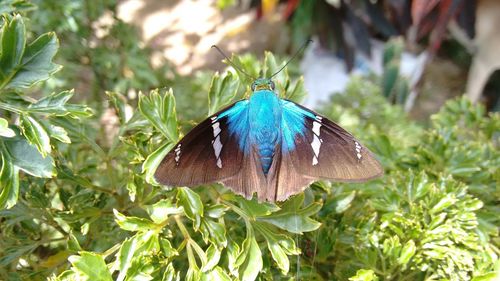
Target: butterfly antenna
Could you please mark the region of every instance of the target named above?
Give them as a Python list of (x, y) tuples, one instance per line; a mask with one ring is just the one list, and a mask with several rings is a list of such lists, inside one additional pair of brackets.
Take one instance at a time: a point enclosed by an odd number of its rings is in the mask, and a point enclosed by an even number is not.
[(217, 46), (216, 45), (212, 45), (211, 47), (216, 49), (227, 61), (230, 65), (234, 67), (235, 69), (241, 73), (242, 73), (252, 79), (255, 80), (256, 78), (244, 71), (230, 60), (228, 56)]
[(285, 65), (272, 75), (268, 78), (270, 79), (282, 71), (289, 63), (295, 59), (298, 54), (302, 53), (302, 52), (308, 45), (308, 44), (312, 42), (314, 40), (308, 39), (307, 41), (303, 43), (303, 44), (292, 57), (291, 59), (287, 61)]

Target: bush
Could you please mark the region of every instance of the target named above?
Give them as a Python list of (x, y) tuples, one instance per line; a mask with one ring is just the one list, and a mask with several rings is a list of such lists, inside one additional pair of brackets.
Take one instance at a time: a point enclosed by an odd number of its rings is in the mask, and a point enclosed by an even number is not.
[[(426, 127), (409, 119), (400, 107), (388, 104), (377, 81), (354, 79), (345, 94), (333, 96), (333, 101), (320, 110), (349, 129), (379, 156), (387, 172), (383, 178), (363, 184), (334, 184), (318, 181), (303, 193), (277, 204), (246, 200), (217, 184), (191, 189), (184, 187), (165, 189), (155, 183), (152, 175), (159, 162), (185, 132), (210, 113), (250, 93), (248, 78), (231, 71), (213, 74), (203, 73), (191, 79), (139, 80), (123, 88), (125, 77), (104, 76), (108, 90), (105, 103), (95, 106), (69, 102), (74, 92), (69, 89), (50, 93), (49, 83), (34, 87), (35, 83), (49, 79), (61, 68), (52, 61), (58, 49), (58, 40), (53, 32), (27, 39), (25, 16), (4, 14), (1, 31), (0, 80), (0, 149), (2, 161), (0, 176), (0, 279), (11, 280), (37, 279), (66, 280), (275, 280), (295, 278), (307, 280), (495, 280), (499, 278), (498, 248), (500, 159), (498, 150), (499, 114), (486, 114), (482, 108), (462, 99), (449, 101)], [(284, 70), (275, 79), (278, 90), (284, 97), (298, 101), (305, 95), (302, 79)], [(266, 53), (263, 64), (251, 55), (232, 58), (253, 76), (262, 68), (264, 73), (273, 73), (281, 65), (271, 53)], [(122, 93), (133, 89), (146, 89), (157, 83), (170, 86), (138, 95), (137, 100)], [(208, 109), (205, 102), (190, 103), (204, 89), (208, 89)], [(3, 8), (19, 9), (24, 1), (6, 1)], [(130, 55), (146, 52), (142, 49), (134, 49)], [(66, 49), (62, 62), (70, 61)], [(158, 71), (146, 65), (147, 73)], [(70, 77), (68, 72), (54, 76)]]

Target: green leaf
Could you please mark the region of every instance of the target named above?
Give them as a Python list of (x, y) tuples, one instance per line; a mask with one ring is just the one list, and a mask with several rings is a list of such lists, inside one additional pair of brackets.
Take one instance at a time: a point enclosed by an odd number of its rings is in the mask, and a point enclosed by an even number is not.
[(228, 274), (222, 268), (217, 266), (217, 267), (214, 268), (210, 273), (202, 275), (202, 281), (209, 281), (213, 280), (222, 281), (230, 281), (232, 280)]
[(194, 223), (195, 229), (199, 229), (201, 222), (201, 218), (204, 212), (203, 208), (203, 204), (198, 194), (194, 192), (191, 189), (184, 187), (178, 188), (177, 197), (177, 206), (182, 206), (187, 217), (191, 219)]
[(56, 175), (54, 161), (50, 155), (44, 158), (36, 148), (32, 146), (23, 138), (18, 135), (16, 137), (5, 139), (0, 138), (3, 142), (5, 146), (5, 149), (9, 155), (13, 164), (20, 169), (33, 176), (38, 177), (50, 178)]
[[(58, 50), (59, 44), (55, 33), (51, 32), (42, 35), (26, 47), (21, 62), (16, 64), (13, 69), (9, 72), (7, 80), (2, 84), (5, 88), (16, 89), (28, 88), (41, 81), (47, 80), (50, 76), (61, 68), (59, 65), (53, 63), (52, 60)], [(2, 56), (6, 56), (5, 52)]]
[(43, 157), (46, 157), (51, 151), (50, 139), (44, 127), (33, 118), (27, 115), (21, 115), (21, 126), (23, 134), (30, 143), (35, 145)]
[(63, 143), (67, 143), (67, 144), (71, 143), (71, 140), (68, 135), (66, 130), (63, 128), (62, 127), (49, 124), (47, 124), (46, 127), (51, 138), (57, 139), (59, 141)]
[(260, 203), (256, 199), (248, 200), (247, 200), (240, 196), (235, 196), (234, 198), (240, 205), (243, 211), (244, 209), (245, 213), (247, 213), (249, 217), (259, 217), (269, 215), (274, 212), (278, 211), (280, 208), (276, 205), (271, 203), (265, 202)]
[(207, 262), (202, 266), (201, 270), (202, 272), (206, 272), (212, 270), (219, 262), (221, 256), (221, 252), (214, 244), (210, 244), (206, 252), (207, 260)]
[(76, 252), (81, 251), (82, 249), (78, 240), (74, 235), (73, 232), (71, 232), (69, 233), (68, 242), (68, 250)]
[(310, 216), (317, 213), (322, 207), (320, 203), (313, 203), (306, 207), (301, 209), (304, 199), (304, 194), (299, 194), (289, 199), (283, 204), (282, 209), (267, 216), (257, 218), (258, 220), (270, 223), (280, 228), (290, 232), (300, 234), (318, 229), (321, 224), (308, 216)]
[(451, 195), (447, 195), (447, 196), (443, 198), (437, 203), (432, 207), (431, 212), (433, 214), (437, 213), (451, 206), (456, 203), (457, 199), (455, 198)]
[(1, 43), (0, 64), (1, 86), (5, 85), (12, 78), (12, 74), (21, 62), (25, 51), (26, 37), (26, 32), (23, 19), (19, 14), (11, 18), (7, 16), (3, 18), (4, 23), (1, 32), (1, 37), (0, 39)]
[(11, 129), (9, 127), (8, 121), (5, 119), (0, 117), (0, 136), (2, 137), (6, 137), (8, 138), (13, 137), (16, 135), (14, 131)]
[(108, 269), (102, 256), (95, 253), (89, 252), (81, 252), (79, 257), (75, 255), (68, 258), (71, 263), (76, 271), (82, 276), (82, 280), (97, 281), (111, 281), (112, 279), (110, 272)]
[(31, 3), (27, 0), (4, 0), (0, 2), (0, 14), (11, 14), (15, 12), (23, 12), (32, 10), (36, 9), (36, 6), (32, 3)]
[(209, 217), (217, 219), (223, 217), (228, 209), (230, 209), (226, 206), (221, 204), (216, 204), (215, 205), (211, 205), (205, 209), (205, 214)]
[(127, 270), (131, 267), (134, 256), (138, 247), (137, 242), (135, 238), (129, 238), (123, 242), (117, 255), (117, 262), (118, 266), (119, 274), (116, 280), (121, 281), (125, 280), (127, 274)]
[(200, 228), (204, 241), (206, 242), (210, 241), (215, 244), (219, 247), (223, 248), (226, 247), (227, 243), (226, 230), (225, 226), (221, 223), (213, 221), (209, 219), (203, 219)]
[(356, 275), (352, 277), (349, 278), (350, 281), (378, 281), (379, 279), (376, 275), (373, 270), (361, 269), (359, 269), (356, 273)]
[(142, 168), (142, 173), (145, 173), (145, 179), (147, 183), (158, 185), (154, 177), (154, 174), (157, 168), (163, 159), (173, 147), (176, 143), (168, 142), (161, 146), (148, 156), (143, 163)]
[(294, 88), (292, 89), (287, 90), (284, 94), (285, 98), (292, 101), (297, 102), (302, 102), (307, 95), (307, 93), (304, 87), (304, 78), (300, 77), (295, 84)]
[(295, 242), (289, 237), (285, 235), (281, 234), (277, 234), (275, 229), (272, 229), (267, 223), (255, 222), (253, 224), (256, 230), (264, 236), (268, 245), (272, 257), (278, 266), (284, 276), (288, 273), (290, 265), (288, 255), (297, 255), (301, 253), (296, 247)]
[(178, 254), (177, 250), (173, 248), (169, 240), (162, 238), (160, 238), (159, 243), (160, 243), (160, 247), (164, 256), (168, 258), (175, 256), (179, 255)]
[(415, 254), (416, 250), (416, 248), (415, 244), (413, 240), (409, 240), (404, 246), (398, 259), (398, 263), (404, 265), (406, 265)]
[(171, 88), (168, 91), (155, 89), (150, 92), (149, 97), (139, 93), (139, 102), (138, 107), (143, 116), (160, 132), (171, 142), (176, 143), (179, 137), (179, 134), (177, 126), (177, 117), (175, 109), (175, 99)]
[(252, 281), (256, 279), (259, 273), (263, 267), (262, 254), (256, 240), (254, 235), (252, 233), (247, 236), (242, 245), (242, 249), (237, 259), (236, 264), (238, 271), (239, 277), (241, 281)]
[(16, 168), (10, 160), (10, 156), (3, 154), (5, 153), (0, 153), (1, 159), (0, 180), (0, 209), (10, 208), (16, 204), (18, 198), (19, 192), (19, 175), (18, 168)]
[(92, 114), (92, 110), (85, 105), (67, 104), (69, 100), (74, 94), (74, 89), (69, 91), (64, 91), (57, 93), (53, 93), (47, 96), (28, 106), (28, 111), (32, 113), (43, 113), (51, 115), (60, 116), (83, 117), (90, 117)]
[(152, 205), (146, 205), (145, 208), (150, 217), (156, 224), (160, 224), (161, 223), (167, 219), (169, 215), (175, 214), (179, 214), (183, 212), (183, 209), (178, 207), (174, 206), (170, 199), (163, 199)]
[(329, 201), (325, 204), (321, 210), (321, 213), (325, 215), (333, 211), (334, 212), (338, 214), (342, 213), (348, 209), (351, 205), (351, 204), (355, 197), (356, 193), (357, 192), (353, 191), (348, 193), (343, 193), (336, 196), (330, 201)]
[(223, 107), (229, 104), (236, 95), (238, 91), (239, 85), (239, 80), (229, 71), (225, 73), (222, 79), (218, 73), (214, 73), (212, 80), (209, 90), (208, 96), (209, 100), (209, 115), (213, 114)]
[(155, 224), (151, 221), (143, 218), (133, 217), (128, 217), (113, 209), (114, 214), (115, 216), (115, 220), (116, 222), (122, 229), (130, 231), (140, 231), (144, 232), (149, 230), (151, 229), (155, 229)]

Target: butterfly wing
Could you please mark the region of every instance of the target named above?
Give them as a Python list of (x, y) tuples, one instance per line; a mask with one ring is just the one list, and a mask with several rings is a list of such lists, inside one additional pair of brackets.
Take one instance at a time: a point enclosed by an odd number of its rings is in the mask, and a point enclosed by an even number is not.
[(282, 100), (283, 118), (282, 128), (283, 132), (282, 151), (283, 158), (289, 159), (296, 172), (306, 177), (347, 182), (361, 182), (381, 176), (383, 172), (382, 167), (371, 152), (349, 133), (338, 125), (324, 117), (306, 108), (287, 100)]
[(194, 128), (167, 154), (158, 167), (154, 175), (157, 182), (169, 186), (194, 186), (222, 181), (235, 175), (241, 170), (244, 158), (244, 154), (243, 149), (245, 146), (248, 122), (247, 113), (248, 100), (243, 100), (233, 104), (211, 116), (202, 122)]

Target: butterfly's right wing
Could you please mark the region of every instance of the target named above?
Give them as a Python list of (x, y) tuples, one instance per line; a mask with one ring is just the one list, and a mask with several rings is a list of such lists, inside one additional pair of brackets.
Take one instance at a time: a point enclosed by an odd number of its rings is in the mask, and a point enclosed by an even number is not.
[[(297, 172), (303, 175), (319, 179), (323, 179), (347, 182), (359, 182), (369, 180), (383, 175), (383, 169), (372, 153), (348, 132), (338, 125), (324, 117), (308, 109), (290, 101), (283, 101), (284, 130), (288, 130), (292, 129), (293, 140), (287, 139), (286, 134), (283, 142), (284, 152), (289, 154), (292, 163)], [(297, 123), (302, 120), (303, 126), (298, 134), (293, 133), (293, 124)]]

